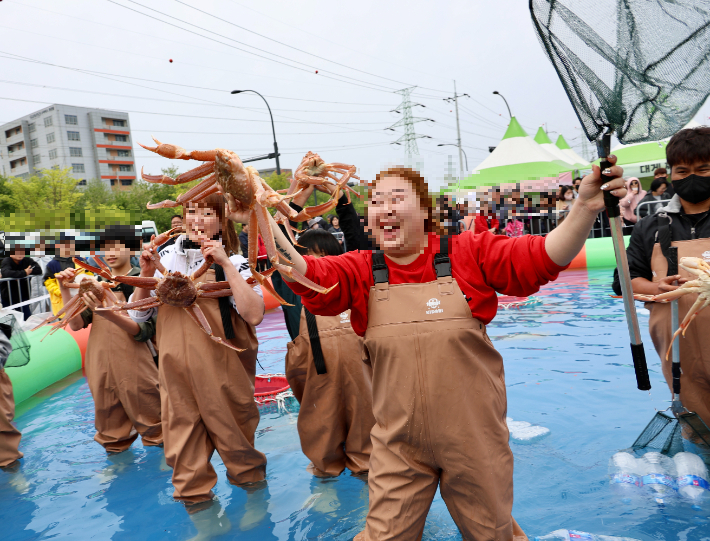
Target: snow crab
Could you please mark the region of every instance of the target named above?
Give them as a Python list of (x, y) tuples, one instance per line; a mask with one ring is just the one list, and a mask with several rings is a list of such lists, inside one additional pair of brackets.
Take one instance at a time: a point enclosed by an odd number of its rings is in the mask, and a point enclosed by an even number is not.
[(675, 332), (671, 341), (671, 345), (668, 350), (666, 356), (666, 360), (668, 360), (672, 345), (676, 337), (680, 334), (684, 336), (687, 329), (690, 324), (703, 309), (710, 305), (710, 264), (702, 258), (692, 257), (681, 257), (679, 263), (679, 267), (698, 277), (681, 285), (678, 289), (653, 296), (651, 295), (635, 295), (635, 299), (647, 302), (670, 302), (688, 294), (697, 294), (698, 298), (689, 310), (679, 327)]
[(207, 162), (174, 178), (165, 175), (154, 176), (141, 173), (143, 179), (149, 182), (175, 185), (185, 183), (209, 175), (200, 183), (173, 201), (164, 201), (160, 203), (146, 205), (150, 209), (169, 207), (196, 202), (210, 195), (218, 192), (232, 195), (240, 211), (249, 211), (249, 249), (248, 260), (253, 277), (282, 304), (289, 304), (277, 294), (273, 287), (256, 269), (258, 250), (258, 233), (262, 235), (270, 262), (275, 269), (311, 289), (320, 293), (326, 293), (332, 289), (319, 286), (291, 267), (280, 263), (279, 257), (288, 264), (292, 263), (285, 256), (277, 251), (267, 208), (275, 208), (285, 219), (298, 222), (313, 218), (331, 210), (337, 205), (337, 198), (321, 205), (304, 208), (299, 214), (286, 203), (296, 195), (298, 190), (286, 195), (279, 195), (261, 178), (253, 167), (245, 167), (237, 154), (224, 148), (205, 151), (188, 151), (175, 145), (164, 144), (154, 138), (157, 147), (140, 146), (164, 157), (178, 159), (203, 161)]
[[(192, 275), (185, 275), (179, 272), (168, 272), (158, 260), (156, 267), (163, 276), (162, 278), (133, 276), (112, 276), (110, 268), (97, 257), (98, 268), (93, 266), (75, 257), (74, 262), (81, 267), (111, 282), (98, 282), (99, 284), (112, 283), (114, 288), (117, 282), (155, 291), (156, 296), (133, 302), (117, 303), (110, 307), (98, 308), (97, 310), (123, 311), (128, 310), (145, 310), (165, 304), (184, 309), (195, 323), (214, 341), (238, 352), (245, 351), (235, 347), (228, 342), (213, 334), (211, 327), (204, 314), (196, 303), (199, 298), (215, 298), (233, 296), (228, 281), (205, 283), (195, 283), (211, 266), (213, 262), (211, 258), (207, 258), (201, 267), (196, 270)], [(247, 282), (253, 286), (258, 282), (251, 277)]]
[[(44, 326), (60, 322), (52, 328), (43, 339), (60, 329), (64, 328), (68, 325), (69, 321), (83, 312), (87, 307), (83, 297), (84, 293), (93, 293), (98, 301), (103, 302), (107, 296), (116, 304), (118, 300), (111, 290), (119, 285), (113, 281), (105, 282), (100, 282), (93, 277), (88, 275), (82, 275), (82, 279), (79, 283), (71, 282), (65, 282), (64, 286), (71, 289), (79, 289), (78, 293), (54, 315), (51, 316), (31, 330), (39, 329)], [(87, 265), (89, 270), (94, 268)]]

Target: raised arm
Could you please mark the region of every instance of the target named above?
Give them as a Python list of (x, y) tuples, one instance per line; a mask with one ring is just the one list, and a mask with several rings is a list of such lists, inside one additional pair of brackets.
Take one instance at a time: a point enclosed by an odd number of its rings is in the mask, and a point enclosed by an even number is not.
[[(622, 177), (624, 169), (614, 165), (605, 174), (614, 178), (606, 183), (602, 180), (600, 168), (593, 164), (591, 173), (584, 178), (580, 186), (578, 197), (566, 219), (546, 237), (545, 248), (551, 260), (558, 265), (563, 266), (568, 265), (583, 247), (598, 213), (605, 208), (603, 196), (603, 191), (609, 191), (617, 197), (623, 198), (626, 194), (625, 183)], [(616, 164), (616, 156), (610, 156), (609, 162)]]

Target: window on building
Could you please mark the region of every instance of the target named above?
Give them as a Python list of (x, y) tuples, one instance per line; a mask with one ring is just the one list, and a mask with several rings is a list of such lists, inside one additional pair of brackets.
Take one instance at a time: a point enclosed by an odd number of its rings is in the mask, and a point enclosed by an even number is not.
[(5, 131), (5, 137), (9, 139), (10, 138), (23, 132), (21, 126), (19, 126)]
[(111, 186), (115, 186), (116, 184), (116, 179), (111, 179), (110, 182)]
[(56, 159), (57, 157), (57, 149), (52, 149), (50, 150), (49, 151), (49, 158), (52, 159)]
[(116, 134), (114, 140), (117, 141), (122, 142), (126, 142), (128, 139), (127, 135)]
[(133, 180), (131, 179), (123, 179), (120, 181), (122, 186), (131, 186), (133, 182)]
[(34, 155), (33, 156), (33, 162), (35, 166), (41, 163), (41, 156), (40, 154), (36, 154)]
[(55, 142), (55, 135), (53, 131), (52, 133), (48, 133), (46, 136), (47, 142), (49, 144)]
[(119, 171), (124, 172), (128, 172), (132, 171), (132, 165), (119, 165)]
[(85, 186), (87, 185), (87, 181), (85, 179), (83, 180), (79, 180), (79, 183), (78, 181), (77, 186)]
[(126, 125), (126, 121), (124, 120), (120, 120), (114, 119), (113, 121), (113, 125), (117, 127), (125, 127)]
[(73, 141), (79, 141), (80, 139), (80, 133), (75, 131), (67, 131), (67, 134), (68, 140)]
[(131, 155), (129, 150), (117, 150), (117, 152), (116, 156), (119, 157), (130, 157), (130, 155)]
[(28, 129), (30, 133), (34, 132), (36, 130), (36, 126), (35, 123), (29, 123), (28, 125)]
[(51, 116), (49, 117), (45, 117), (44, 120), (44, 125), (45, 127), (49, 127), (53, 125), (53, 120)]
[(78, 164), (72, 163), (73, 173), (83, 173), (85, 172), (85, 168), (84, 164)]
[(37, 148), (38, 146), (38, 140), (36, 137), (35, 139), (31, 139), (31, 148)]
[(65, 123), (69, 125), (78, 125), (78, 120), (76, 115), (65, 115)]
[(69, 148), (70, 152), (70, 156), (73, 157), (83, 157), (83, 155), (82, 148), (78, 147), (71, 147)]

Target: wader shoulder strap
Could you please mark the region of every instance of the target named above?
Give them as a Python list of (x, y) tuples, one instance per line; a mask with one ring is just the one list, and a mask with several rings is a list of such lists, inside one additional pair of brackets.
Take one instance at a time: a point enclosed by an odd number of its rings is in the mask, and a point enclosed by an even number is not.
[(389, 282), (389, 275), (387, 266), (385, 260), (384, 253), (378, 250), (372, 253), (372, 267), (374, 282), (375, 284)]
[(670, 227), (671, 221), (667, 215), (662, 214), (657, 216), (658, 224), (658, 238), (662, 254), (666, 257), (668, 264), (667, 276), (677, 275), (678, 271), (678, 263), (677, 248), (671, 246), (672, 240), (672, 236)]
[[(219, 297), (218, 300), (223, 327), (226, 339), (235, 339), (235, 332), (232, 324), (231, 315), (231, 311), (232, 307), (228, 297)], [(218, 282), (227, 280), (223, 268), (215, 263), (211, 267), (215, 272), (215, 280)]]
[(313, 314), (304, 307), (304, 311), (307, 325), (311, 349), (317, 374), (320, 375), (327, 373), (319, 336), (316, 318)]
[(434, 256), (434, 266), (437, 278), (452, 276), (450, 260), (448, 254), (448, 236), (440, 236), (440, 252)]

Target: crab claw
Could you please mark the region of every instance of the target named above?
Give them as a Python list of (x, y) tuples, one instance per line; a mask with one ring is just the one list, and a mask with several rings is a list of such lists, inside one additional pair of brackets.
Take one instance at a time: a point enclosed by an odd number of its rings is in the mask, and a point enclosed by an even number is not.
[(149, 147), (139, 143), (138, 144), (145, 149), (158, 154), (161, 156), (171, 159), (182, 159), (186, 160), (190, 159), (189, 153), (183, 148), (176, 145), (162, 143), (153, 136), (151, 136), (155, 142), (157, 146), (153, 147)]
[(96, 256), (96, 260), (99, 266), (100, 267), (95, 267), (89, 264), (81, 258), (75, 257), (72, 258), (74, 263), (80, 267), (86, 270), (104, 278), (109, 281), (113, 281), (113, 277), (108, 266), (107, 266), (101, 260), (99, 256)]

